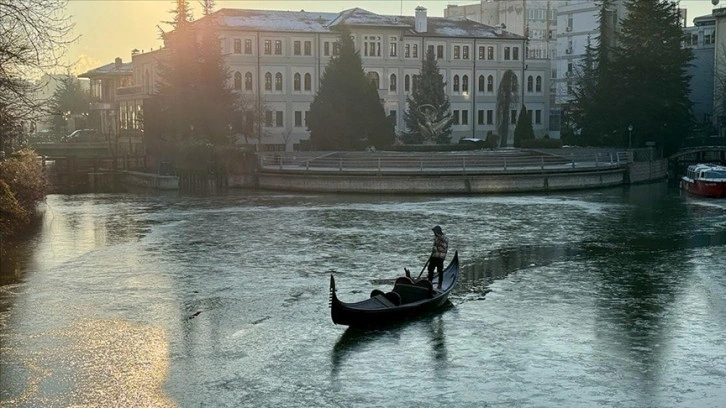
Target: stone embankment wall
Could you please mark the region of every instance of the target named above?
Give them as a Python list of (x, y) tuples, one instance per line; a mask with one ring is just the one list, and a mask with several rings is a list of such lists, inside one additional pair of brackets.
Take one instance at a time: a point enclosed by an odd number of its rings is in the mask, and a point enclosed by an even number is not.
[(628, 177), (627, 182), (632, 184), (637, 183), (649, 182), (664, 179), (668, 177), (668, 159), (659, 159), (645, 162), (633, 162), (628, 164)]

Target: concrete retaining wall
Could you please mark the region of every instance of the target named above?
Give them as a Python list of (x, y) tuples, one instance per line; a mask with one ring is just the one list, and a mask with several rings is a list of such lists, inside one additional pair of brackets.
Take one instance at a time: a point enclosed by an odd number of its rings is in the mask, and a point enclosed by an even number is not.
[(628, 164), (628, 174), (630, 184), (637, 183), (647, 182), (667, 178), (668, 174), (668, 159), (661, 159), (659, 160), (655, 160), (644, 162), (633, 162)]
[(289, 191), (364, 193), (454, 193), (465, 194), (554, 191), (614, 186), (623, 184), (625, 168), (611, 168), (600, 170), (583, 171), (535, 172), (513, 172), (493, 174), (458, 174), (451, 172), (403, 174), (397, 173), (366, 174), (351, 172), (326, 172), (276, 171), (265, 170), (258, 173), (258, 188)]
[(122, 183), (134, 186), (156, 189), (163, 190), (175, 190), (179, 189), (179, 178), (176, 176), (165, 176), (156, 174), (128, 171), (124, 171), (121, 175)]

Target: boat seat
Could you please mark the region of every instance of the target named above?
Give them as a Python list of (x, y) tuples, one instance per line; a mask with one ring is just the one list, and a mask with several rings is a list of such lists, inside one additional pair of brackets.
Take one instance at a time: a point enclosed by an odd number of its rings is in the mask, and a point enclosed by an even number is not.
[(412, 279), (408, 277), (400, 277), (395, 280), (394, 285), (399, 284), (407, 284), (412, 285), (413, 283)]
[(389, 292), (384, 294), (385, 299), (386, 298), (392, 303), (396, 306), (397, 306), (401, 305), (402, 301), (401, 297), (398, 293), (394, 292)]
[(371, 298), (373, 298), (379, 295), (383, 295), (384, 293), (384, 292), (378, 289), (373, 289), (370, 295)]
[(431, 290), (422, 286), (405, 284), (398, 284), (393, 287), (393, 292), (397, 293), (401, 298), (401, 304), (411, 303), (430, 298), (432, 294)]

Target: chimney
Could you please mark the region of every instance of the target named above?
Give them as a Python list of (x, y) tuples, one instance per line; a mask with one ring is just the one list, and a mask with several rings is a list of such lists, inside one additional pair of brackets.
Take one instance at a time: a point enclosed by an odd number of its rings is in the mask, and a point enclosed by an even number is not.
[(131, 51), (131, 53), (132, 57), (137, 55), (141, 52), (136, 48)]
[(115, 60), (115, 68), (118, 70), (120, 70), (122, 66), (122, 59), (120, 57), (116, 57)]
[(419, 33), (423, 33), (427, 32), (427, 9), (419, 5), (415, 10), (415, 28), (414, 26), (415, 31)]

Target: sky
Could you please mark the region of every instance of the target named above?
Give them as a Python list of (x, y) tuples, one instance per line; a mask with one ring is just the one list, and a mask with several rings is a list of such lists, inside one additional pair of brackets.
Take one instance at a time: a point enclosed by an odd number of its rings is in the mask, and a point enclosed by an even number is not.
[[(174, 0), (69, 0), (66, 13), (74, 25), (73, 36), (78, 38), (69, 48), (66, 53), (66, 64), (73, 65), (72, 73), (79, 74), (112, 62), (118, 56), (125, 62), (131, 61), (131, 50), (149, 51), (161, 47), (160, 30), (170, 30), (170, 25), (163, 23), (171, 18), (170, 10), (176, 5)], [(300, 11), (298, 10), (337, 12), (350, 8), (359, 7), (378, 14), (397, 15), (414, 15), (414, 11), (417, 6), (425, 7), (429, 16), (442, 17), (447, 4), (460, 5), (477, 4), (476, 0), (461, 1), (443, 0), (318, 0), (314, 1), (290, 0), (286, 1), (270, 0), (215, 0), (215, 9), (228, 8), (239, 8)], [(688, 24), (691, 25), (694, 17), (710, 14), (714, 7), (709, 0), (681, 0), (681, 6), (688, 9)], [(199, 0), (191, 0), (193, 14), (196, 19), (201, 16)], [(721, 0), (718, 7), (726, 7), (726, 0)]]

